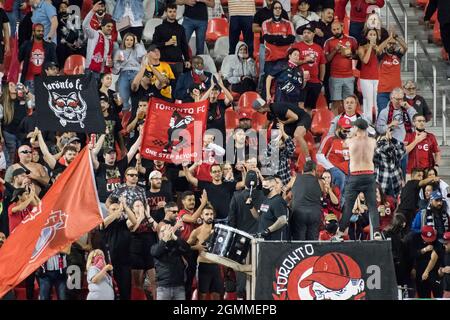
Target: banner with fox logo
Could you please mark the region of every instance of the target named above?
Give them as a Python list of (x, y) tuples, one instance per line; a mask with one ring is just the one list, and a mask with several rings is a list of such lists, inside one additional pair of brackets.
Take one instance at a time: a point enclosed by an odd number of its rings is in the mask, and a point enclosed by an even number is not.
[(390, 241), (346, 242), (342, 243), (298, 242), (284, 243), (266, 241), (259, 243), (256, 282), (256, 300), (394, 300), (398, 299), (398, 293)]
[(75, 76), (66, 76), (36, 77), (34, 81), (35, 89), (37, 126), (43, 131), (68, 132), (66, 131), (89, 133), (105, 133), (105, 121), (100, 106), (98, 90), (98, 86), (94, 78), (83, 75), (77, 75)]
[(56, 181), (41, 201), (38, 207), (20, 223), (6, 240), (0, 250), (0, 297), (16, 286), (52, 256), (64, 250), (69, 245), (103, 222), (101, 214), (89, 151), (86, 146)]
[(159, 160), (167, 162), (180, 163), (187, 161), (197, 161), (202, 159), (202, 153), (203, 135), (205, 131), (209, 102), (208, 100), (192, 103), (181, 103), (183, 104), (170, 103), (156, 98), (152, 98), (149, 103), (148, 112), (144, 126), (143, 139), (141, 147), (141, 155), (145, 158), (152, 160)]

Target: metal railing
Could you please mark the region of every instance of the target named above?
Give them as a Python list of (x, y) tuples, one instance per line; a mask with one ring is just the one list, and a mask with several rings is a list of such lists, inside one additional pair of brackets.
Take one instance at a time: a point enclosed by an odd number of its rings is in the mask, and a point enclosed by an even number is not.
[(414, 39), (414, 58), (413, 56), (414, 64), (414, 80), (417, 84), (418, 72), (418, 66), (420, 66), (422, 73), (425, 77), (428, 80), (422, 68), (423, 64), (419, 61), (417, 54), (418, 44), (419, 44), (426, 58), (428, 63), (425, 65), (431, 65), (432, 69), (432, 81), (428, 81), (433, 92), (433, 126), (437, 126), (437, 70), (436, 66), (422, 41), (415, 36)]
[[(401, 32), (402, 32), (405, 41), (407, 45), (408, 43), (408, 18), (406, 9), (401, 1), (402, 0), (397, 0), (397, 2), (403, 14), (404, 22), (404, 28), (402, 25), (393, 7), (392, 8), (391, 0), (386, 0), (385, 5), (386, 3), (386, 28), (389, 28), (390, 21), (390, 17), (389, 12), (392, 16)], [(408, 71), (408, 51), (406, 51), (403, 61), (404, 65), (404, 71)]]
[(442, 134), (443, 138), (442, 143), (443, 146), (447, 146), (447, 126), (446, 128), (447, 114), (446, 108), (447, 102), (447, 98), (449, 98), (450, 100), (450, 93), (446, 92), (448, 91), (443, 90), (442, 93)]

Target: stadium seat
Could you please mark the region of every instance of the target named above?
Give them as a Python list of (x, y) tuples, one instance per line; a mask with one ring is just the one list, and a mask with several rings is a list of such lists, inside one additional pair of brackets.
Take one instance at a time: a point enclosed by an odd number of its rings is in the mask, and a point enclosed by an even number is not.
[(252, 115), (252, 128), (258, 131), (261, 129), (263, 129), (267, 122), (267, 117), (266, 113), (262, 114), (264, 113), (253, 112)]
[(220, 37), (229, 35), (229, 27), (228, 22), (226, 18), (214, 18), (210, 20), (209, 19), (206, 34), (206, 41), (209, 42), (214, 42)]
[(64, 74), (69, 75), (81, 74), (84, 73), (85, 57), (81, 55), (70, 55), (66, 60), (64, 64)]
[(441, 56), (444, 61), (448, 61), (449, 59), (449, 55), (446, 51), (445, 48), (441, 48)]
[(199, 57), (202, 57), (204, 64), (204, 70), (212, 73), (213, 74), (217, 74), (217, 69), (213, 59), (212, 59), (210, 55), (206, 54), (202, 54), (204, 55), (199, 55)]
[(155, 29), (158, 25), (162, 24), (163, 20), (159, 18), (152, 18), (148, 20), (145, 25), (142, 38), (146, 41), (151, 42), (153, 38), (153, 35), (155, 31)]
[(328, 109), (328, 106), (325, 95), (322, 93), (321, 93), (318, 98), (317, 102), (316, 103), (316, 109), (321, 109), (323, 108)]
[(311, 125), (311, 132), (315, 135), (326, 135), (329, 130), (331, 122), (334, 117), (334, 113), (326, 108), (320, 108), (312, 111), (314, 111), (314, 112)]
[(429, 1), (430, 0), (416, 0), (416, 6), (419, 7), (426, 7), (428, 5)]
[(222, 36), (217, 39), (214, 44), (214, 49), (211, 55), (213, 58), (218, 64), (223, 63), (224, 59), (228, 56), (229, 50), (229, 37), (227, 36)]
[(264, 0), (255, 0), (255, 3), (256, 7), (262, 7), (264, 4)]
[(238, 104), (239, 109), (248, 109), (252, 110), (252, 106), (253, 102), (254, 101), (259, 98), (261, 98), (259, 94), (256, 92), (252, 91), (248, 91), (248, 92), (243, 93), (240, 98)]
[(435, 25), (434, 23), (433, 34), (433, 42), (437, 45), (442, 45), (442, 41), (440, 29), (440, 25), (438, 21), (436, 21)]
[(260, 33), (255, 33), (254, 35), (254, 39), (253, 43), (254, 45), (254, 49), (253, 56), (255, 60), (258, 58), (259, 58), (260, 44)]

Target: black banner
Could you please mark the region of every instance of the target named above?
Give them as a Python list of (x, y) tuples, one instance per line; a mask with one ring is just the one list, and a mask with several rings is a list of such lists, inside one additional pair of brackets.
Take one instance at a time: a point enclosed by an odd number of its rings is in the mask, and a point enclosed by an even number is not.
[(105, 132), (105, 121), (100, 106), (98, 92), (98, 86), (94, 78), (81, 75), (71, 76), (36, 77), (34, 81), (35, 87), (36, 109), (37, 123), (40, 130), (47, 131), (56, 131), (65, 132), (70, 131), (88, 133), (101, 133)]
[(380, 241), (368, 242), (322, 243), (294, 242), (290, 243), (270, 242), (261, 242), (259, 246), (256, 282), (256, 300), (396, 300), (398, 296), (390, 241)]

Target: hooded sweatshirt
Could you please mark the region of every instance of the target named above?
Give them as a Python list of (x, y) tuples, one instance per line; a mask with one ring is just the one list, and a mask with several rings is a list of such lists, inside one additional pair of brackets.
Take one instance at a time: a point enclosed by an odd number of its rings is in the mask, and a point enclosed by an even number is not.
[(252, 78), (256, 78), (256, 65), (254, 59), (250, 57), (245, 60), (239, 57), (238, 54), (239, 50), (242, 46), (248, 47), (245, 43), (240, 41), (237, 45), (235, 50), (235, 54), (229, 56), (223, 61), (222, 70), (221, 70), (224, 77), (228, 82), (232, 84), (236, 84), (240, 82), (242, 76), (248, 76)]

